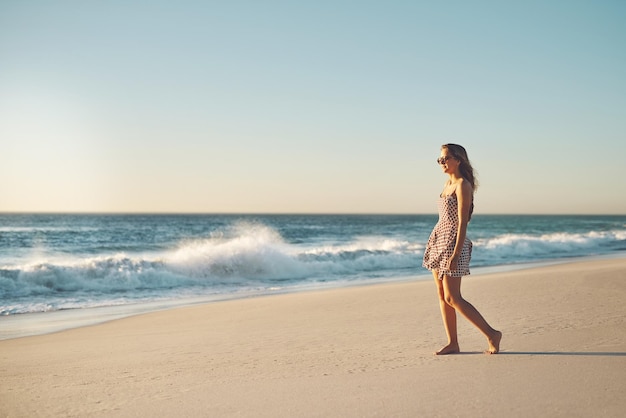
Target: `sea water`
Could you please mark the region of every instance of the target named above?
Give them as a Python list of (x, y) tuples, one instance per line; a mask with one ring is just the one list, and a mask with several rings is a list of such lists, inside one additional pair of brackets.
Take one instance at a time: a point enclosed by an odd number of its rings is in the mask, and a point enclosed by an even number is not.
[[(437, 215), (146, 215), (0, 214), (0, 339), (2, 335), (3, 318), (28, 314), (91, 309), (117, 306), (120, 313), (130, 306), (161, 306), (195, 300), (214, 300), (405, 279), (430, 279), (430, 273), (421, 266), (426, 241), (437, 220)], [(588, 256), (623, 255), (626, 250), (626, 216), (486, 215), (475, 214), (468, 228), (468, 236), (474, 243), (471, 271)]]

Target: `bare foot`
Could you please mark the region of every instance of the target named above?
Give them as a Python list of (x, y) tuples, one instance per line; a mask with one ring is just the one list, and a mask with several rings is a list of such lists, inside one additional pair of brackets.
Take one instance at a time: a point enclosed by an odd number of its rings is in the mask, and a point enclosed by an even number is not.
[(496, 332), (492, 337), (488, 339), (489, 345), (489, 349), (484, 353), (489, 354), (497, 354), (499, 351), (500, 342), (502, 338), (502, 334), (500, 331), (496, 331)]
[(437, 355), (459, 354), (460, 350), (458, 344), (452, 344), (452, 343), (445, 346), (438, 351), (433, 354)]

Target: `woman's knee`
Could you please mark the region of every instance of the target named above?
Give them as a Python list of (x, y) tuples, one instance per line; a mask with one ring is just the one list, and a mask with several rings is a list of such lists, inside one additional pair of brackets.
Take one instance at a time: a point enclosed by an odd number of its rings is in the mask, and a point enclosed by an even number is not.
[(444, 298), (445, 303), (452, 307), (456, 309), (460, 308), (463, 309), (468, 302), (459, 294), (458, 295), (450, 294), (446, 294), (445, 293)]
[(442, 285), (444, 294), (443, 295), (443, 299), (449, 306), (455, 307), (462, 303), (463, 303), (460, 290), (460, 279), (451, 277), (445, 275)]
[(444, 299), (445, 303), (452, 307), (456, 307), (463, 303), (464, 301), (461, 295), (453, 292), (446, 292), (444, 289), (443, 297), (443, 301)]
[(443, 297), (443, 301), (444, 299), (445, 303), (452, 307), (454, 307), (455, 306), (457, 302), (456, 298), (451, 295), (447, 294), (444, 294)]

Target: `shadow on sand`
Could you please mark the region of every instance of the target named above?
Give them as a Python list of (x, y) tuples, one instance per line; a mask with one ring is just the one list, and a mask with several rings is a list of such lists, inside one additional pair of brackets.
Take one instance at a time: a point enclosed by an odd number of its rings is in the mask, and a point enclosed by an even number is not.
[[(555, 351), (501, 351), (495, 356), (502, 355), (536, 356), (585, 356), (600, 357), (604, 356), (613, 357), (626, 357), (626, 352), (577, 352)], [(460, 355), (489, 355), (484, 352), (476, 351), (467, 351), (449, 355), (455, 356)]]
[(522, 351), (502, 351), (497, 355), (519, 355), (542, 356), (599, 356), (622, 357), (626, 357), (626, 352), (570, 352), (556, 351), (552, 352), (548, 351), (543, 352), (543, 351), (532, 352)]

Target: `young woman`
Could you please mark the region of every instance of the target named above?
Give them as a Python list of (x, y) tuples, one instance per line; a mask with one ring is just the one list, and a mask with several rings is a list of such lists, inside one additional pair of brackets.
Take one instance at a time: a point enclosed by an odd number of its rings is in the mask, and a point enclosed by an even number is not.
[(460, 353), (457, 332), (456, 312), (460, 313), (481, 331), (488, 339), (488, 354), (498, 354), (502, 333), (491, 327), (474, 306), (462, 297), (460, 288), (462, 276), (470, 274), (469, 269), (472, 247), (472, 243), (466, 236), (467, 226), (473, 211), (473, 195), (477, 185), (472, 167), (468, 158), (466, 150), (458, 144), (446, 144), (441, 147), (441, 153), (437, 161), (448, 177), (439, 199), (439, 219), (430, 236), (425, 251), (423, 265), (432, 271), (437, 287), (441, 312), (449, 343), (434, 354), (440, 355)]

